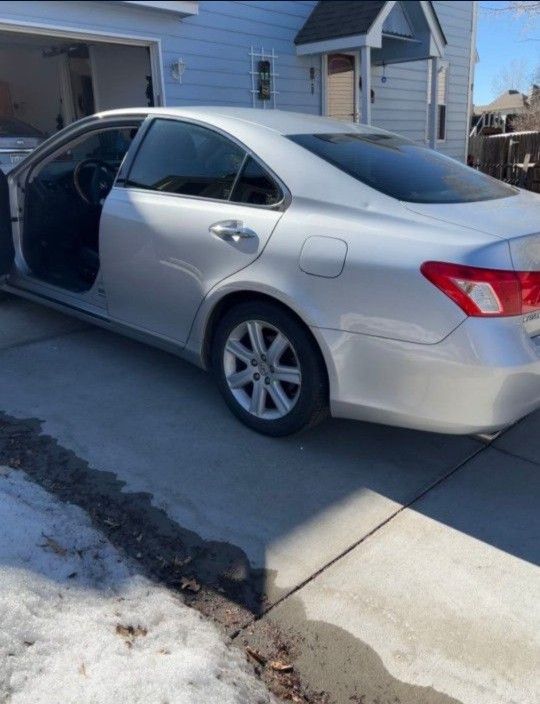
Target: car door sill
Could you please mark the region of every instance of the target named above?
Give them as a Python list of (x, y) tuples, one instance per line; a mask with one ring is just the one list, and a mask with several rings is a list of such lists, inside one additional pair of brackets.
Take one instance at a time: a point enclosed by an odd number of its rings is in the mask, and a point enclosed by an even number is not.
[(133, 327), (111, 318), (107, 314), (78, 307), (42, 293), (37, 293), (25, 288), (5, 283), (0, 289), (18, 296), (54, 309), (62, 313), (71, 315), (81, 320), (95, 325), (115, 333), (125, 336), (142, 343), (147, 344), (182, 358), (197, 366), (202, 367), (202, 363), (199, 357), (187, 349), (186, 346), (151, 333)]
[(53, 296), (50, 296), (42, 292), (36, 292), (22, 286), (18, 286), (8, 282), (6, 282), (2, 285), (2, 289), (15, 295), (25, 298), (34, 302), (41, 303), (62, 312), (84, 319), (96, 322), (110, 324), (111, 322), (109, 318), (105, 313), (101, 313), (96, 305), (95, 311), (87, 307), (83, 307), (68, 303)]

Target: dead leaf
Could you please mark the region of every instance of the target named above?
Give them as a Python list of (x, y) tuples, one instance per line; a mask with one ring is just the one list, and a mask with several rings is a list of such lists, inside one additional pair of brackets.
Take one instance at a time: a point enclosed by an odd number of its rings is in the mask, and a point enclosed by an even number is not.
[(254, 649), (247, 645), (245, 649), (247, 654), (247, 655), (253, 659), (261, 665), (265, 666), (267, 661), (267, 660), (259, 651)]
[(293, 671), (293, 667), (291, 664), (285, 663), (281, 661), (273, 661), (270, 663), (270, 667), (275, 671), (284, 673)]
[(67, 549), (60, 546), (58, 542), (42, 533), (43, 537), (44, 537), (46, 542), (39, 547), (47, 548), (51, 550), (56, 554), (64, 557), (67, 553)]
[(87, 674), (84, 662), (83, 661), (79, 667), (79, 673), (85, 677), (87, 677)]
[(116, 633), (121, 636), (127, 639), (132, 639), (139, 636), (147, 636), (147, 629), (138, 625), (134, 627), (131, 625), (125, 626), (119, 623), (116, 626)]
[(181, 567), (185, 566), (191, 562), (192, 561), (192, 557), (190, 556), (186, 556), (188, 557), (182, 559), (175, 556), (173, 560), (173, 565), (176, 567)]
[(180, 585), (182, 590), (187, 590), (196, 593), (200, 591), (201, 585), (193, 578), (182, 577), (180, 581)]

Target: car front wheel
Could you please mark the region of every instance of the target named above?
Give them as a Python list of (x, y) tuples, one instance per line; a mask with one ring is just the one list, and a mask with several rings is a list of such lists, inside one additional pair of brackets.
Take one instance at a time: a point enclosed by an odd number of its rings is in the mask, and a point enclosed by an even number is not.
[(218, 324), (212, 347), (212, 365), (221, 391), (229, 407), (237, 417), (254, 430), (271, 436), (284, 436), (316, 424), (327, 414), (327, 390), (326, 373), (320, 352), (308, 331), (295, 317), (276, 305), (265, 302), (247, 302), (239, 305), (228, 311)]

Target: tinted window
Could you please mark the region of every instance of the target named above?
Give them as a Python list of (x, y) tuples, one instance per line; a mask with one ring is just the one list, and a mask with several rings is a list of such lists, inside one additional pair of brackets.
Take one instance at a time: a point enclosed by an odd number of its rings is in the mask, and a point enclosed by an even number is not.
[(272, 205), (280, 201), (282, 197), (281, 191), (277, 185), (261, 165), (249, 156), (246, 162), (235, 186), (231, 199), (231, 201), (249, 204), (266, 205)]
[(156, 120), (150, 128), (137, 155), (127, 181), (127, 185), (158, 191), (218, 199), (228, 199), (235, 179), (244, 157), (244, 151), (228, 139), (214, 131), (194, 125), (171, 120)]
[(290, 139), (362, 182), (390, 196), (403, 201), (422, 203), (453, 203), (479, 201), (506, 197), (516, 194), (516, 190), (450, 158), (397, 136), (381, 134), (344, 134), (306, 134), (290, 136)]

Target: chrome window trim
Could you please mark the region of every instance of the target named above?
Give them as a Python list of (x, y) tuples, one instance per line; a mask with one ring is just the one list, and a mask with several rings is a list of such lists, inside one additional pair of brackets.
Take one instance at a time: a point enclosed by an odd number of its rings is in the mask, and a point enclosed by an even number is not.
[[(157, 194), (161, 196), (171, 196), (200, 201), (223, 203), (229, 203), (240, 206), (275, 211), (285, 211), (289, 206), (292, 199), (290, 191), (276, 173), (255, 153), (241, 141), (221, 128), (199, 120), (164, 114), (151, 114), (143, 123), (135, 140), (137, 145), (132, 144), (128, 152), (130, 160), (126, 160), (121, 181), (124, 188), (138, 192)], [(156, 120), (168, 120), (196, 126), (216, 132), (243, 150), (244, 157), (232, 185), (235, 186), (247, 158), (251, 157), (265, 170), (278, 186), (282, 195), (281, 199), (276, 203), (271, 205), (263, 205), (237, 202), (230, 199), (218, 199), (143, 188), (127, 184), (131, 171), (150, 128)], [(231, 187), (231, 196), (234, 191)]]

